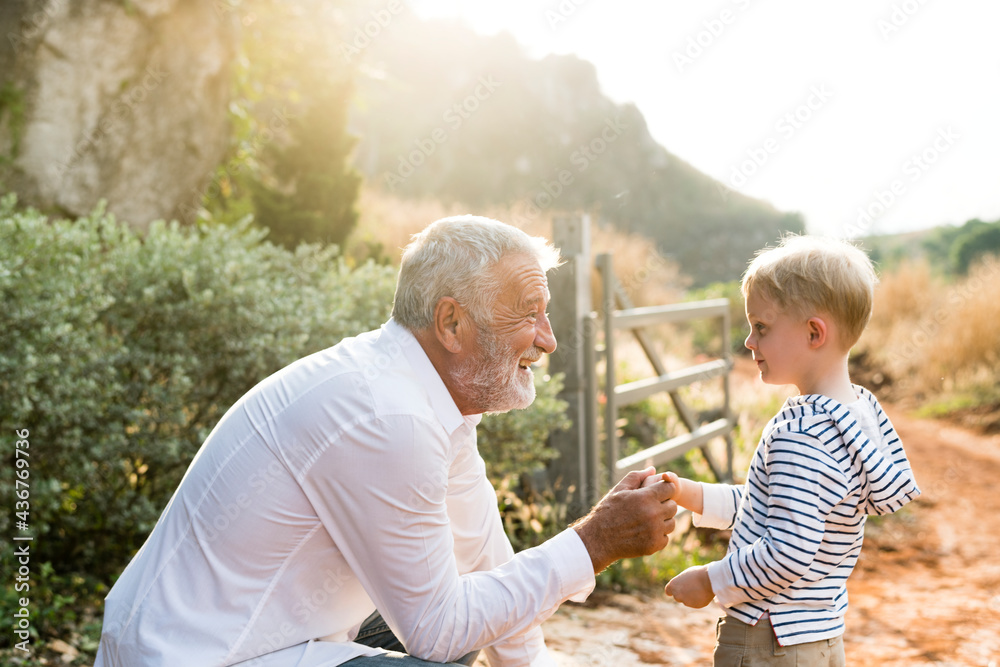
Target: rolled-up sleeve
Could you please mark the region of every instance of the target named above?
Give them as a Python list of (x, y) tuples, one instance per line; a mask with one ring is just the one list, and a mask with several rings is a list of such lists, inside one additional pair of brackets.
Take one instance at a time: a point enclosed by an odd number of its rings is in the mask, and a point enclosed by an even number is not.
[(701, 483), (703, 495), (703, 514), (693, 513), (693, 524), (697, 527), (720, 529), (729, 529), (733, 527), (739, 505), (743, 492), (743, 486), (739, 485)]

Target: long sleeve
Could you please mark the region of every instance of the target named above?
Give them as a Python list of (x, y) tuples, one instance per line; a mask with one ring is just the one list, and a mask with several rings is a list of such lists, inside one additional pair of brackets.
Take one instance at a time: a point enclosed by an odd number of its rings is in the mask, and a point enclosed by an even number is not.
[(743, 500), (751, 506), (743, 509), (754, 519), (741, 522), (736, 528), (740, 533), (738, 543), (746, 545), (729, 552), (725, 558), (708, 566), (708, 571), (717, 600), (725, 606), (777, 596), (800, 580), (809, 570), (823, 542), (827, 520), (832, 510), (848, 493), (846, 476), (817, 438), (799, 433), (779, 433), (773, 435), (766, 447), (757, 449), (754, 466), (767, 471), (767, 489), (753, 486), (758, 477), (751, 475), (748, 482), (749, 497)]
[(848, 604), (846, 583), (861, 552), (867, 514), (895, 510), (919, 494), (899, 439), (874, 397), (865, 388), (854, 386), (860, 399), (849, 407), (821, 394), (791, 397), (766, 427), (750, 464), (742, 494), (714, 485), (705, 486), (705, 521), (721, 526), (737, 504), (727, 557), (706, 567), (714, 593), (729, 615), (752, 625), (768, 612), (778, 640), (785, 645), (828, 639), (842, 634)]
[[(504, 530), (496, 501), (496, 492), (486, 476), (485, 465), (481, 457), (477, 454), (458, 457), (452, 467), (447, 500), (459, 574), (488, 570), (504, 564), (514, 558), (514, 551)], [(546, 649), (541, 628), (536, 626), (526, 632), (485, 648), (484, 652), (493, 667), (511, 665), (531, 665), (535, 667), (547, 667), (554, 664)], [(586, 596), (576, 596), (581, 602)]]
[(571, 530), (534, 549), (527, 550), (488, 570), (460, 574), (452, 522), (456, 523), (464, 565), (486, 566), (509, 555), (495, 523), (479, 546), (463, 532), (473, 523), (463, 517), (484, 517), (487, 500), (495, 511), (495, 496), (489, 500), (482, 491), (455, 518), (448, 515), (449, 441), (441, 436), (441, 426), (405, 416), (388, 416), (354, 426), (311, 467), (303, 485), (322, 521), (380, 612), (412, 656), (445, 663), (483, 646), (499, 645), (498, 653), (521, 654), (503, 658), (503, 665), (530, 665), (533, 657), (514, 642), (550, 615), (565, 599), (588, 594), (595, 583), (590, 559), (578, 536)]
[(411, 655), (442, 663), (484, 647), (496, 667), (542, 667), (550, 664), (538, 626), (565, 599), (584, 599), (594, 586), (592, 563), (580, 538), (571, 528), (537, 548), (514, 555), (505, 535), (475, 440), (476, 416), (463, 416), (413, 335), (391, 321), (380, 329), (306, 357), (265, 379), (229, 410), (203, 445), (155, 529), (107, 597), (98, 665), (105, 667), (210, 667), (249, 664), (271, 667), (329, 667), (380, 651), (354, 641), (362, 621), (377, 608)]

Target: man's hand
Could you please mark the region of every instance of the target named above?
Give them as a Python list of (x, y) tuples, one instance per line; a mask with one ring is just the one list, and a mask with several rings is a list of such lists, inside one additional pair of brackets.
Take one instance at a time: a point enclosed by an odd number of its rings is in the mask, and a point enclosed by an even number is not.
[(642, 482), (643, 487), (662, 481), (672, 483), (677, 487), (672, 499), (679, 505), (697, 514), (704, 514), (703, 488), (700, 483), (680, 477), (675, 473), (670, 471), (651, 475)]
[(642, 481), (654, 471), (653, 467), (641, 471), (634, 471), (625, 476), (588, 514), (573, 525), (588, 550), (596, 574), (617, 560), (648, 555), (660, 550), (667, 545), (670, 533), (675, 529), (674, 517), (678, 507), (671, 499), (676, 489), (675, 485), (667, 482), (653, 484), (641, 489)]
[(665, 593), (684, 605), (693, 608), (702, 608), (708, 605), (714, 597), (710, 579), (705, 566), (695, 566), (687, 569), (669, 581), (665, 587)]

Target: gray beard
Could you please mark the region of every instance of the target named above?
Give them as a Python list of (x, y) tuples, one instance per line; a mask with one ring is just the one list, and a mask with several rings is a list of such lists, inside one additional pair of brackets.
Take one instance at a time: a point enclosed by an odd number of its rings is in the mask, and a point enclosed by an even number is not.
[[(504, 347), (496, 336), (484, 326), (478, 333), (478, 342), (483, 352), (482, 358), (468, 360), (454, 372), (453, 378), (466, 398), (476, 406), (478, 411), (486, 413), (506, 412), (510, 410), (528, 408), (535, 398), (535, 389), (532, 376), (521, 375), (517, 369), (516, 351), (509, 347)], [(515, 370), (509, 370), (513, 364)]]

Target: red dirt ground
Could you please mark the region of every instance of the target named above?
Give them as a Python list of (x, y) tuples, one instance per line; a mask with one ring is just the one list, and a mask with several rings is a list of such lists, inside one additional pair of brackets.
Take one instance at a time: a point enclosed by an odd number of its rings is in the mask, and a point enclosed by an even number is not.
[[(863, 554), (848, 585), (850, 600), (845, 641), (848, 664), (854, 667), (910, 667), (918, 665), (1000, 667), (1000, 435), (983, 435), (942, 422), (911, 418), (889, 405), (888, 412), (903, 441), (923, 495), (899, 514), (868, 524)], [(597, 592), (586, 605), (565, 605), (542, 626), (550, 649), (560, 666), (710, 665), (718, 607), (691, 611), (662, 596), (623, 595)]]

